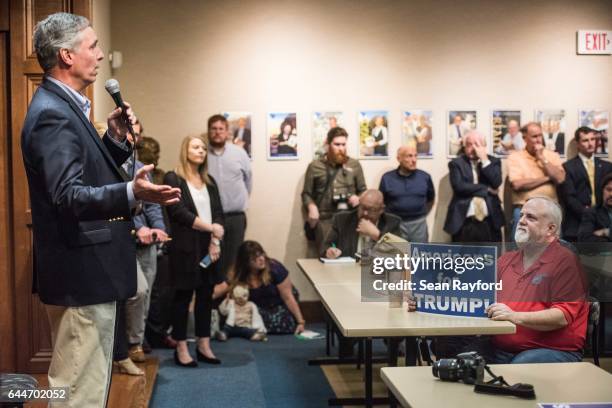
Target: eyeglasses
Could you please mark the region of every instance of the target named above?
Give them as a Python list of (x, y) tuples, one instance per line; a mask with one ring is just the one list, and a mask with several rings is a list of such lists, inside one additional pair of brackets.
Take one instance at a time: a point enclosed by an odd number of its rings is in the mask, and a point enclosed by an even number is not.
[(379, 206), (371, 207), (362, 205), (358, 206), (364, 211), (370, 212), (372, 213), (379, 212), (383, 210), (383, 208)]

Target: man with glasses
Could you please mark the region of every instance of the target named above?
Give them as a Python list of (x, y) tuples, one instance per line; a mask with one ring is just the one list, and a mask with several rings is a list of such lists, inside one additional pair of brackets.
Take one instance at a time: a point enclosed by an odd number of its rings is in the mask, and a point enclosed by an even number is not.
[(358, 208), (353, 210), (340, 212), (333, 217), (331, 229), (325, 240), (324, 245), (325, 250), (321, 255), (332, 260), (342, 256), (353, 256), (371, 248), (387, 231), (400, 236), (400, 218), (384, 211), (384, 204), (383, 195), (379, 190), (369, 189), (360, 195)]

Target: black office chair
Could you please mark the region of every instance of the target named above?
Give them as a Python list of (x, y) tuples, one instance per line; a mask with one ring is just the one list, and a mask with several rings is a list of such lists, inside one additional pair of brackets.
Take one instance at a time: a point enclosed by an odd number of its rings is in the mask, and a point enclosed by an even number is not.
[[(587, 333), (585, 341), (585, 351), (590, 349), (595, 365), (600, 366), (599, 359), (599, 340), (601, 335), (600, 332), (600, 323), (601, 309), (599, 301), (594, 296), (589, 296), (589, 311), (587, 325)], [(560, 244), (573, 251), (578, 256), (578, 251), (575, 245), (565, 240), (559, 239)]]
[(585, 344), (585, 348), (591, 347), (591, 352), (595, 365), (600, 366), (599, 357), (599, 340), (601, 335), (600, 330), (600, 322), (601, 310), (599, 301), (590, 295), (589, 300), (589, 310), (587, 326), (587, 332)]

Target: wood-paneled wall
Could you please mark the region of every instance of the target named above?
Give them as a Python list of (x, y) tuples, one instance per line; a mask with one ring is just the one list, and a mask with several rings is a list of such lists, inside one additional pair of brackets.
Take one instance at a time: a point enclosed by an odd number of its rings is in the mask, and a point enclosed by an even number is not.
[(13, 334), (15, 330), (14, 321), (14, 300), (11, 257), (12, 251), (10, 203), (11, 199), (10, 148), (10, 134), (8, 109), (9, 105), (8, 51), (9, 47), (9, 0), (0, 0), (0, 187), (0, 319), (0, 372), (13, 371), (16, 363), (15, 354), (15, 340)]

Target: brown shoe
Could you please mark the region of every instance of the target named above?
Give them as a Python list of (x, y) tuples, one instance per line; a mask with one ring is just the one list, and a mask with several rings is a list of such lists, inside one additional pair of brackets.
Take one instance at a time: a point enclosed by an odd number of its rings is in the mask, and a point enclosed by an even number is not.
[(166, 346), (164, 347), (171, 349), (175, 349), (177, 346), (177, 342), (171, 336), (167, 335), (162, 339), (162, 343)]
[(142, 346), (138, 345), (136, 345), (129, 348), (129, 357), (132, 361), (136, 362), (141, 363), (146, 361), (146, 359)]
[(129, 358), (118, 361), (113, 362), (113, 372), (118, 372), (122, 374), (126, 374), (136, 376), (144, 376), (144, 371), (135, 365), (133, 361)]

